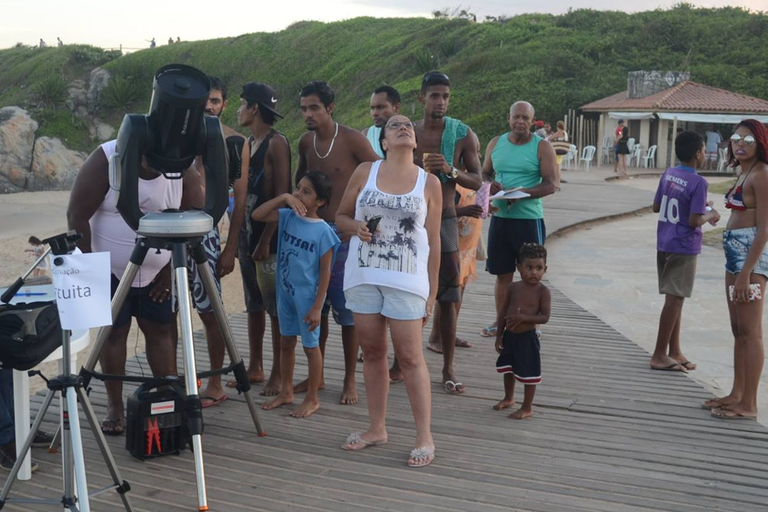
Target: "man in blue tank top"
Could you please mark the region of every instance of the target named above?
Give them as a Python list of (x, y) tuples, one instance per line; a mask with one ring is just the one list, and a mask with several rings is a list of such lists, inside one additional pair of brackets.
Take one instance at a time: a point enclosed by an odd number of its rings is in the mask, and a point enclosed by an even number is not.
[[(508, 117), (510, 131), (491, 140), (487, 146), (483, 168), (483, 180), (491, 182), (491, 196), (500, 191), (521, 187), (530, 197), (513, 201), (499, 200), (493, 202), (494, 212), (488, 234), (488, 257), (486, 267), (489, 273), (497, 276), (495, 291), (496, 309), (501, 308), (505, 292), (512, 281), (520, 249), (524, 243), (544, 244), (546, 233), (543, 218), (542, 198), (555, 192), (556, 185), (559, 181), (555, 152), (550, 143), (531, 131), (535, 111), (529, 102), (518, 101), (511, 106)], [(489, 326), (483, 334), (495, 336), (495, 326)]]

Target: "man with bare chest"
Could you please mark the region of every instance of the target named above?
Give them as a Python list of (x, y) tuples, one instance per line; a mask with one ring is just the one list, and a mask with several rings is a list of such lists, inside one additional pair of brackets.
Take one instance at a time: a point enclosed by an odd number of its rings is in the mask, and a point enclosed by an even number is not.
[[(335, 94), (327, 82), (313, 80), (303, 88), (300, 95), (300, 104), (304, 120), (308, 130), (299, 140), (299, 161), (295, 178), (297, 184), (309, 170), (317, 170), (328, 176), (332, 185), (332, 194), (328, 205), (318, 211), (319, 215), (335, 229), (335, 215), (350, 178), (359, 164), (380, 159), (364, 135), (358, 131), (341, 125), (333, 120)], [(347, 309), (343, 289), (344, 268), (349, 246), (349, 237), (337, 231), (342, 243), (338, 250), (332, 271), (327, 297), (327, 301), (321, 323), (320, 346), (323, 356), (328, 332), (328, 311), (330, 306), (337, 324), (341, 325), (345, 364), (345, 375), (340, 404), (357, 404), (358, 396), (355, 380), (356, 359), (358, 350), (358, 344), (355, 334), (352, 312)], [(295, 393), (306, 391), (306, 381), (296, 385)], [(320, 390), (324, 388), (324, 380), (321, 380)]]
[[(415, 162), (429, 172), (438, 176), (442, 184), (443, 208), (441, 223), (441, 255), (437, 301), (440, 313), (439, 320), (432, 330), (438, 330), (440, 347), (433, 347), (437, 352), (442, 351), (444, 359), (443, 374), (443, 385), (448, 394), (462, 394), (466, 388), (454, 375), (453, 360), (456, 335), (457, 313), (455, 306), (461, 299), (459, 278), (460, 270), (458, 239), (458, 226), (455, 207), (456, 183), (470, 190), (478, 190), (481, 185), (481, 168), (474, 134), (467, 125), (446, 115), (450, 98), (450, 79), (444, 73), (433, 71), (424, 75), (418, 100), (424, 105), (424, 118), (416, 123), (415, 128), (418, 144), (415, 154)], [(462, 166), (466, 167), (466, 172), (457, 171)]]

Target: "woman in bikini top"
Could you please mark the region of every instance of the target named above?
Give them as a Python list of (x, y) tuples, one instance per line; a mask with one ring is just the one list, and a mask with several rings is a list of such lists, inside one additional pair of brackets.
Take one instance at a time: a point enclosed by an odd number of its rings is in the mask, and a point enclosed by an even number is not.
[(742, 180), (737, 179), (733, 186), (728, 191), (725, 195), (725, 207), (732, 210), (743, 211), (756, 208), (753, 206), (748, 206), (744, 203), (743, 194), (743, 188), (755, 164), (753, 164)]

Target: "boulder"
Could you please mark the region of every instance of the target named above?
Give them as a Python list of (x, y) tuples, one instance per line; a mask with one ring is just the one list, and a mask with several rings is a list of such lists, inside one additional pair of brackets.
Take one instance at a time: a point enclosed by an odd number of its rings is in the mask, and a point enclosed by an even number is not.
[(99, 105), (101, 92), (108, 84), (111, 75), (107, 70), (97, 67), (90, 72), (89, 82), (87, 94), (87, 108), (89, 113), (93, 114), (97, 112)]
[(78, 173), (88, 155), (84, 153), (67, 149), (59, 139), (47, 137), (40, 137), (35, 142), (32, 163), (32, 172), (34, 179), (34, 185), (30, 188), (35, 191), (44, 190), (70, 190)]
[(0, 193), (20, 192), (25, 189), (30, 178), (30, 166), (32, 162), (35, 132), (38, 128), (38, 123), (32, 119), (26, 111), (18, 107), (12, 106), (0, 109)]

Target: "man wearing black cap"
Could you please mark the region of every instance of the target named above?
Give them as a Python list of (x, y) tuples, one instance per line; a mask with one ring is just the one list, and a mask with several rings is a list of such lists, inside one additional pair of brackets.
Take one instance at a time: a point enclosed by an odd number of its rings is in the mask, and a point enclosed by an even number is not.
[[(247, 373), (251, 382), (262, 382), (265, 378), (263, 366), (263, 342), (265, 330), (265, 311), (270, 317), (273, 354), (272, 370), (261, 395), (276, 396), (280, 390), (280, 334), (277, 313), (276, 289), (277, 249), (276, 223), (255, 222), (251, 218), (252, 211), (261, 204), (279, 195), (290, 191), (291, 155), (287, 138), (272, 128), (278, 117), (283, 117), (277, 110), (277, 94), (270, 86), (256, 82), (244, 84), (237, 113), (238, 124), (249, 129), (251, 134), (242, 152), (242, 175), (235, 186), (235, 195), (242, 194), (244, 198), (244, 207), (240, 213), (234, 212), (244, 222), (240, 231), (238, 254), (243, 283), (246, 309), (248, 316), (248, 330), (250, 357)], [(237, 382), (231, 381), (227, 386), (234, 387)]]
[[(335, 95), (329, 84), (322, 81), (313, 81), (305, 85), (300, 94), (300, 106), (308, 132), (299, 139), (299, 162), (296, 173), (296, 184), (310, 170), (317, 170), (327, 175), (332, 185), (331, 201), (317, 213), (335, 229), (335, 215), (352, 174), (361, 163), (379, 160), (367, 138), (358, 131), (335, 122), (333, 118)], [(342, 242), (338, 249), (332, 271), (327, 296), (336, 323), (341, 325), (345, 364), (345, 378), (340, 404), (357, 404), (358, 398), (355, 377), (358, 347), (352, 312), (347, 308), (343, 290), (344, 267), (349, 248), (349, 236), (336, 230)], [(321, 322), (320, 347), (323, 354), (328, 333), (328, 310), (325, 309)], [(295, 392), (306, 391), (306, 381), (296, 386)], [(321, 389), (325, 385), (321, 379)]]
[[(473, 132), (467, 125), (446, 115), (450, 97), (450, 79), (444, 73), (433, 71), (424, 74), (419, 100), (424, 105), (424, 117), (415, 124), (416, 135), (419, 143), (415, 153), (415, 162), (426, 170), (438, 176), (442, 184), (443, 208), (441, 223), (441, 254), (437, 298), (440, 322), (432, 328), (439, 331), (440, 346), (427, 346), (434, 351), (443, 353), (444, 362), (442, 380), (445, 391), (452, 395), (464, 393), (464, 385), (454, 376), (453, 359), (456, 335), (457, 312), (455, 306), (461, 300), (459, 279), (460, 271), (458, 248), (458, 226), (455, 207), (456, 184), (472, 190), (478, 190), (481, 184), (479, 156)], [(460, 167), (465, 167), (467, 172), (458, 172)]]

